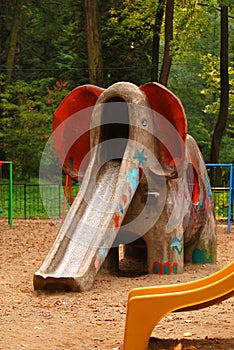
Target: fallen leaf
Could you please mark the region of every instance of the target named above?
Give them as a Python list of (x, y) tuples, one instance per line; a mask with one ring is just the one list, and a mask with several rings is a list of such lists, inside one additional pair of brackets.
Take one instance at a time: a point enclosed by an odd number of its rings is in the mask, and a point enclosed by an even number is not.
[(193, 334), (189, 332), (186, 332), (182, 335), (185, 337), (191, 337)]
[(93, 337), (92, 340), (97, 341), (103, 342), (102, 341), (104, 340), (102, 339), (97, 337)]

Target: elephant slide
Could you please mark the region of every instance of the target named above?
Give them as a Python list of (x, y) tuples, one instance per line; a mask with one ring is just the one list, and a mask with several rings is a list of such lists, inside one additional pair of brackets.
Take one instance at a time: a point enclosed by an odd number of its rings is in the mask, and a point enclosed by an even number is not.
[[(85, 197), (80, 200), (81, 194), (77, 196), (66, 218), (64, 225), (61, 230), (60, 234), (55, 242), (51, 252), (46, 259), (40, 270), (35, 273), (34, 280), (34, 285), (35, 289), (63, 289), (79, 291), (83, 291), (91, 288), (96, 274), (104, 260), (116, 236), (120, 224), (124, 217), (124, 209), (121, 217), (119, 214), (119, 205), (121, 198), (119, 198), (119, 193), (125, 193), (128, 186), (127, 180), (125, 183), (121, 180), (120, 174), (122, 170), (119, 161), (109, 161), (102, 168), (95, 187), (92, 191), (87, 206), (87, 192)], [(128, 165), (123, 165), (127, 171)], [(132, 188), (132, 196), (135, 190)], [(90, 176), (93, 176), (92, 171)], [(89, 181), (88, 186), (91, 186)]]
[(75, 291), (83, 291), (91, 289), (97, 274), (105, 259), (110, 266), (115, 263), (108, 252), (112, 246), (116, 247), (120, 244), (130, 245), (140, 238), (147, 250), (147, 264), (149, 273), (174, 274), (183, 272), (184, 262), (205, 263), (215, 262), (216, 252), (216, 229), (212, 195), (204, 161), (195, 140), (187, 132), (187, 122), (184, 110), (180, 101), (174, 94), (160, 84), (148, 83), (139, 87), (129, 82), (118, 82), (105, 89), (90, 85), (79, 86), (65, 98), (55, 112), (53, 123), (53, 136), (56, 152), (66, 174), (73, 178), (82, 179), (82, 183), (78, 194), (69, 211), (52, 248), (41, 267), (34, 275), (34, 289), (65, 289)]

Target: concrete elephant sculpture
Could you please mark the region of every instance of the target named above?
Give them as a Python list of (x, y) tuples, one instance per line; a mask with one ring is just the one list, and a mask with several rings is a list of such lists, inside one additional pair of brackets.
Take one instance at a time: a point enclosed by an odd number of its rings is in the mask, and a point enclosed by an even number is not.
[(160, 84), (148, 83), (139, 87), (129, 82), (118, 82), (105, 89), (90, 85), (84, 85), (73, 90), (64, 100), (55, 112), (53, 123), (55, 149), (66, 173), (75, 178), (83, 178), (80, 190), (69, 211), (52, 248), (41, 267), (34, 275), (34, 285), (35, 289), (52, 288), (61, 288), (82, 291), (92, 288), (96, 274), (107, 257), (111, 247), (121, 244), (133, 244), (139, 237), (144, 240), (147, 248), (147, 260), (148, 272), (162, 274), (183, 273), (184, 261), (199, 263), (214, 263), (216, 258), (216, 225), (211, 191), (204, 161), (197, 145), (193, 138), (187, 134), (187, 121), (181, 102), (174, 94)]

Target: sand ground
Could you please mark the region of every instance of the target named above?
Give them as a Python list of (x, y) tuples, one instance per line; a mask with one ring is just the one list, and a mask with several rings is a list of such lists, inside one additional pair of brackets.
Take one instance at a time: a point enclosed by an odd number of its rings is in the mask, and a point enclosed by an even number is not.
[[(93, 290), (82, 293), (52, 292), (33, 291), (33, 274), (40, 266), (53, 243), (58, 231), (57, 227), (47, 220), (14, 220), (14, 227), (10, 229), (5, 219), (1, 219), (0, 226), (0, 350), (7, 350), (26, 349), (33, 350), (49, 349), (48, 350), (62, 349), (91, 350), (95, 349), (106, 350), (121, 349), (123, 340), (127, 297), (129, 290), (134, 287), (177, 283), (189, 281), (203, 277), (216, 271), (233, 261), (234, 255), (234, 226), (228, 235), (226, 223), (218, 224), (217, 264), (212, 265), (187, 265), (183, 274), (167, 276), (151, 275), (139, 275), (133, 273), (126, 262), (121, 260), (121, 268), (126, 270), (117, 275), (112, 275), (102, 272), (98, 273)], [(222, 303), (211, 307), (191, 312), (174, 313), (169, 315), (160, 322), (153, 331), (149, 349), (174, 349), (229, 350), (234, 349), (234, 298), (230, 298)]]

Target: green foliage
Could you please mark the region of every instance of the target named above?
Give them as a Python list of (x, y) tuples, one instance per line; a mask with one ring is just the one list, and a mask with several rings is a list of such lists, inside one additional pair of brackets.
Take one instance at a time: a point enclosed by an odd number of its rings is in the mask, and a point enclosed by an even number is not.
[[(74, 87), (88, 83), (88, 61), (83, 0), (67, 1), (22, 0), (21, 12), (23, 20), (20, 24), (14, 67), (14, 83), (7, 85), (2, 75), (0, 82), (0, 92), (1, 96), (0, 107), (0, 158), (7, 158), (12, 160), (19, 176), (37, 176), (41, 153), (50, 134), (52, 117), (55, 109), (63, 97)], [(230, 67), (232, 67), (234, 44), (233, 0), (204, 0), (200, 2), (192, 0), (175, 1), (174, 22), (174, 38), (171, 43), (172, 65), (168, 87), (181, 99), (186, 111), (189, 132), (197, 141), (207, 162), (208, 160), (211, 139), (219, 109), (219, 92), (220, 6), (229, 5)], [(153, 28), (158, 0), (98, 0), (104, 68), (105, 87), (117, 81), (130, 81), (138, 85), (150, 81)], [(0, 24), (0, 43), (1, 51), (0, 64), (1, 72), (6, 73), (6, 61), (14, 15), (15, 1), (2, 0), (0, 4), (1, 19)], [(222, 162), (233, 161), (233, 124), (234, 104), (233, 69), (230, 68), (230, 86), (229, 119), (222, 142), (221, 155)], [(160, 56), (163, 52), (164, 40), (164, 33), (162, 26)]]
[(5, 155), (5, 157), (13, 161), (14, 167), (15, 177), (28, 179), (31, 176), (38, 176), (38, 172), (41, 156), (46, 142), (51, 134), (51, 124), (54, 111), (56, 107), (68, 92), (65, 82), (56, 82), (50, 78), (33, 81), (29, 83), (19, 80), (8, 86), (4, 80), (4, 76), (1, 76), (0, 108), (1, 112), (0, 145), (0, 153)]
[(116, 81), (130, 81), (139, 85), (149, 80), (150, 74), (151, 55), (152, 45), (152, 39), (156, 1), (148, 0), (144, 1), (140, 0), (128, 1), (130, 0), (124, 0), (118, 3), (118, 6), (112, 7), (102, 17), (102, 21), (103, 25), (102, 29), (103, 47), (104, 61), (108, 63), (109, 68), (106, 77), (106, 86)]
[(183, 60), (179, 60), (178, 58), (174, 58), (169, 80), (169, 87), (181, 100), (186, 114), (189, 134), (193, 136), (197, 142), (205, 160), (207, 163), (209, 160), (209, 153), (211, 138), (211, 133), (206, 126), (207, 121), (204, 115), (203, 109), (204, 105), (203, 97), (200, 93), (200, 88), (202, 85), (202, 80), (197, 73), (200, 68), (200, 61), (198, 55), (196, 53), (184, 56)]
[(171, 52), (174, 57), (183, 57), (196, 48), (201, 40), (206, 35), (210, 25), (206, 14), (199, 5), (194, 1), (188, 0), (184, 0), (175, 3), (174, 28), (174, 38), (171, 44)]
[(66, 80), (70, 86), (75, 87), (87, 83), (88, 79), (88, 57), (85, 28), (83, 1), (79, 0), (76, 2), (69, 2), (64, 3), (64, 10), (63, 19), (60, 30), (60, 35), (56, 39), (56, 49), (57, 53), (55, 67), (57, 68), (61, 78)]
[[(66, 80), (73, 87), (84, 83), (88, 80), (87, 65), (87, 54), (83, 10), (83, 1), (79, 0), (75, 3), (69, 0), (65, 2), (59, 0), (55, 2), (46, 2), (43, 0), (28, 0), (23, 2), (21, 10), (23, 20), (20, 25), (17, 44), (14, 68), (14, 79), (30, 81), (49, 77), (53, 77), (57, 80)], [(0, 35), (1, 55), (0, 62), (2, 71), (5, 71), (7, 55), (10, 35), (13, 24), (14, 10), (14, 4), (11, 2), (4, 1), (1, 5), (1, 16), (3, 20), (0, 27), (1, 31)]]
[(109, 12), (110, 16), (108, 24), (114, 32), (112, 36), (107, 40), (107, 45), (111, 45), (120, 39), (119, 35), (120, 36), (124, 35), (128, 45), (131, 46), (131, 45), (135, 47), (144, 45), (147, 37), (153, 34), (151, 32), (154, 19), (154, 14), (156, 5), (156, 1), (147, 0), (143, 2), (140, 0), (128, 1), (130, 0), (123, 0), (118, 8), (111, 8)]
[[(204, 96), (204, 101), (205, 105), (203, 110), (205, 114), (206, 119), (211, 121), (205, 125), (208, 127), (210, 132), (214, 129), (220, 106), (220, 59), (210, 54), (208, 54), (201, 57), (201, 61), (202, 71), (199, 75), (204, 81), (204, 86), (200, 93)], [(233, 162), (234, 158), (234, 145), (233, 130), (234, 122), (233, 124), (234, 108), (234, 70), (230, 65), (229, 68), (229, 114), (228, 121), (224, 136), (222, 140), (222, 145), (220, 155), (220, 161), (225, 163), (229, 163)]]

